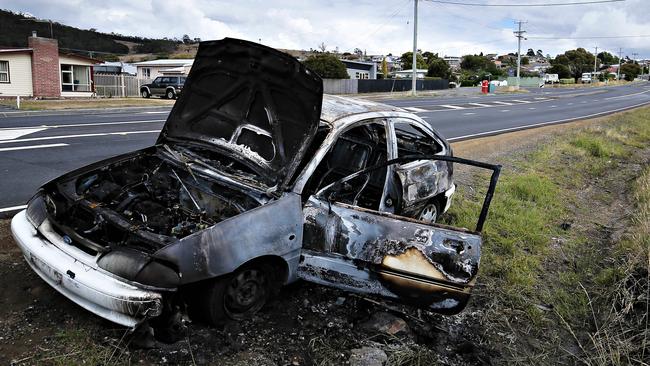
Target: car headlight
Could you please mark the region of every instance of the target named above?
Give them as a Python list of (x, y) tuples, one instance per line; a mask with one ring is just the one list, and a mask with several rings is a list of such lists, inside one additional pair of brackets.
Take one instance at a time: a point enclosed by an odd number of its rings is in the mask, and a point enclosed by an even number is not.
[(37, 229), (44, 221), (47, 217), (47, 211), (45, 199), (43, 192), (39, 192), (30, 200), (27, 206), (26, 215), (28, 221)]

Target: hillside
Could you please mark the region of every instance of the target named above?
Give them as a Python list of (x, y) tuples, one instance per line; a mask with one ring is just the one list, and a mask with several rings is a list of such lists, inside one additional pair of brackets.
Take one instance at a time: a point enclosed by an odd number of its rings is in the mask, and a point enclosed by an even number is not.
[[(112, 58), (109, 54), (118, 55), (125, 55), (131, 53), (143, 53), (154, 54), (174, 52), (181, 41), (165, 39), (153, 39), (98, 32), (92, 29), (88, 30), (81, 29), (54, 22), (52, 26), (54, 37), (59, 41), (59, 47), (88, 55), (87, 51), (100, 52), (94, 57)], [(50, 23), (41, 21), (37, 22), (35, 18), (29, 18), (24, 15), (0, 9), (0, 47), (27, 47), (27, 37), (35, 30), (40, 36), (50, 37)], [(127, 44), (133, 45), (131, 48)]]

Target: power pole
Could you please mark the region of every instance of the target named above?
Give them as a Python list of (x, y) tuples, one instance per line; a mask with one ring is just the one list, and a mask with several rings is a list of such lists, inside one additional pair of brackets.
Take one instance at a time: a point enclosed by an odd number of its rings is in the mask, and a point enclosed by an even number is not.
[(594, 65), (594, 73), (598, 72), (597, 71), (597, 62), (598, 48), (599, 47), (595, 46), (595, 51), (594, 58), (595, 56)]
[(518, 24), (518, 30), (513, 32), (517, 38), (518, 39), (517, 66), (517, 88), (519, 88), (520, 84), (520, 78), (521, 58), (521, 42), (522, 38), (524, 38), (523, 34), (527, 32), (526, 31), (522, 31), (522, 24), (528, 23), (526, 21), (522, 21), (520, 20), (515, 22)]
[(617, 70), (617, 80), (620, 80), (620, 71), (622, 64), (622, 48), (619, 47), (619, 64)]
[(418, 10), (418, 0), (414, 0), (414, 6), (413, 37), (413, 41), (412, 64), (412, 95), (414, 96), (416, 95), (417, 75), (417, 61), (416, 63), (417, 57), (417, 26), (418, 14), (417, 16)]

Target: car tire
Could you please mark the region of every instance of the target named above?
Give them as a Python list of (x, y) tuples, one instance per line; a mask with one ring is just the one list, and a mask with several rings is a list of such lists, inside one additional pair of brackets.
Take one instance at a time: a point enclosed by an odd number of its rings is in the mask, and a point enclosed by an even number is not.
[(151, 94), (145, 89), (141, 91), (141, 96), (144, 98), (150, 98)]
[(216, 326), (220, 326), (231, 320), (239, 321), (250, 318), (256, 313), (263, 308), (267, 301), (276, 290), (277, 282), (273, 280), (273, 272), (271, 266), (260, 264), (252, 266), (245, 266), (228, 275), (220, 277), (207, 285), (201, 299), (197, 299), (199, 303), (194, 313), (198, 318)]
[(165, 95), (167, 99), (175, 99), (176, 95), (173, 89), (168, 89), (170, 90), (167, 90)]
[(418, 214), (417, 218), (422, 221), (432, 224), (436, 222), (440, 214), (440, 204), (435, 200), (431, 200), (424, 206)]

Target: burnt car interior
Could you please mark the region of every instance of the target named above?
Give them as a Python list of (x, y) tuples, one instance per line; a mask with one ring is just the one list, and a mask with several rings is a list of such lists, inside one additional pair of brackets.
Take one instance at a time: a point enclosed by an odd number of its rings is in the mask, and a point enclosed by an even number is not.
[[(385, 128), (381, 123), (371, 123), (353, 128), (343, 133), (337, 140), (333, 147), (329, 150), (312, 175), (305, 189), (305, 193), (309, 195), (315, 192), (337, 180), (370, 166), (379, 164), (387, 160), (387, 146)], [(344, 196), (339, 196), (338, 199), (343, 199), (352, 204), (371, 209), (377, 209), (382, 195), (387, 169), (375, 171), (349, 184), (349, 190)]]
[(402, 157), (412, 155), (434, 155), (442, 151), (442, 146), (418, 128), (418, 127), (408, 123), (394, 123), (398, 152), (398, 156)]

